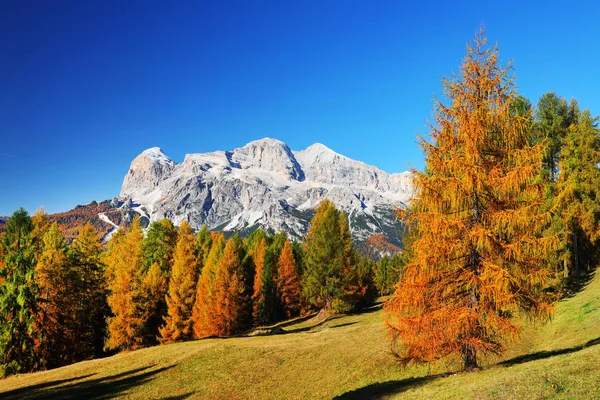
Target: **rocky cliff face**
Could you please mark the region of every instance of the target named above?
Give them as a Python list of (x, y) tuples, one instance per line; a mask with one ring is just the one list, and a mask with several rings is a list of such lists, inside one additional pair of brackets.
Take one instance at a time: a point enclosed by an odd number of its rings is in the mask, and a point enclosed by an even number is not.
[(301, 237), (305, 232), (315, 208), (326, 196), (348, 214), (352, 233), (356, 241), (362, 241), (375, 234), (383, 233), (393, 243), (399, 243), (399, 226), (394, 222), (393, 207), (403, 207), (412, 197), (412, 189), (409, 173), (389, 174), (373, 166), (347, 158), (318, 143), (300, 151), (294, 152), (283, 142), (274, 139), (264, 138), (232, 151), (187, 155), (182, 163), (178, 164), (169, 159), (159, 148), (148, 149), (135, 158), (124, 180), (119, 198), (141, 214), (155, 220), (167, 217), (177, 224), (185, 220), (197, 229), (206, 224), (211, 229), (247, 232), (259, 227), (275, 231), (285, 230), (291, 237)]

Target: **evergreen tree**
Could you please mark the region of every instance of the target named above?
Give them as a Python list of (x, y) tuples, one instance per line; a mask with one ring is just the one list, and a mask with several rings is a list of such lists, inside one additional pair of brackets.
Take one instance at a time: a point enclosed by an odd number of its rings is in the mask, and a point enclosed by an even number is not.
[(230, 238), (227, 242), (221, 258), (215, 279), (216, 301), (217, 307), (216, 311), (218, 335), (223, 336), (229, 336), (249, 327), (247, 322), (251, 321), (251, 315), (246, 314), (248, 311), (246, 305), (249, 301), (246, 297), (252, 292), (245, 286), (247, 281), (245, 276), (244, 263), (244, 249), (242, 241), (237, 234)]
[(200, 265), (202, 268), (205, 264), (212, 245), (212, 238), (211, 234), (206, 225), (203, 225), (199, 232), (198, 232), (196, 237), (197, 243), (197, 257)]
[(302, 243), (296, 240), (291, 242), (292, 251), (294, 256), (294, 261), (296, 274), (301, 282), (304, 269), (304, 261), (305, 255), (302, 247)]
[(300, 301), (300, 294), (301, 290), (296, 270), (294, 257), (289, 240), (286, 240), (278, 262), (278, 277), (277, 284), (283, 310), (286, 318), (291, 318), (299, 314), (301, 304)]
[(579, 119), (568, 128), (559, 165), (560, 173), (557, 185), (558, 192), (556, 205), (560, 219), (567, 232), (566, 239), (566, 247), (571, 249), (568, 259), (572, 271), (576, 276), (580, 271), (580, 261), (582, 254), (581, 248), (584, 241), (588, 242), (594, 245), (600, 235), (599, 219), (600, 215), (600, 171), (598, 167), (600, 160), (600, 134), (597, 124), (598, 119), (591, 116), (590, 112), (587, 110), (580, 114)]
[(108, 337), (104, 347), (108, 349), (133, 350), (141, 347), (143, 343), (143, 311), (141, 307), (141, 272), (143, 268), (142, 248), (143, 232), (137, 215), (125, 233), (113, 235), (105, 260), (107, 267), (107, 278), (109, 293), (108, 300), (113, 316), (108, 318)]
[(354, 246), (348, 223), (347, 215), (343, 212), (339, 212), (338, 221), (340, 231), (341, 255), (343, 259), (344, 271), (343, 275), (344, 279), (343, 284), (344, 296), (338, 300), (335, 308), (339, 311), (349, 311), (353, 309), (358, 309), (370, 304), (374, 298), (374, 290), (372, 265), (365, 259), (361, 260)]
[(177, 230), (169, 219), (165, 218), (151, 224), (142, 243), (143, 260), (144, 268), (142, 272), (142, 280), (141, 291), (144, 315), (143, 320), (143, 328), (144, 344), (149, 345), (155, 344), (159, 335), (159, 329), (162, 325), (167, 314), (166, 298), (168, 290), (168, 284), (173, 262), (174, 252), (177, 240)]
[(80, 339), (75, 349), (75, 359), (79, 361), (93, 357), (100, 357), (103, 353), (104, 340), (107, 330), (106, 319), (110, 311), (107, 301), (108, 291), (104, 273), (105, 268), (102, 259), (104, 250), (99, 236), (93, 225), (88, 222), (80, 231), (70, 247), (69, 258), (69, 264), (74, 271), (74, 275), (77, 279), (77, 283), (71, 289), (76, 298), (76, 313), (75, 336)]
[(539, 141), (545, 140), (547, 144), (544, 159), (544, 169), (542, 170), (546, 179), (550, 182), (555, 182), (557, 177), (560, 155), (567, 129), (571, 121), (568, 104), (566, 100), (554, 93), (546, 93), (539, 99), (537, 110), (537, 114), (536, 135)]
[(21, 372), (27, 372), (39, 368), (43, 365), (43, 360), (39, 359), (36, 349), (36, 344), (40, 339), (40, 335), (35, 326), (35, 322), (39, 312), (38, 304), (39, 294), (39, 289), (35, 281), (36, 247), (32, 237), (34, 226), (28, 213), (21, 207), (7, 220), (6, 229), (2, 237), (2, 251), (4, 258), (0, 275), (0, 339), (0, 376)]
[(196, 248), (196, 241), (191, 227), (185, 220), (179, 227), (177, 244), (175, 250), (173, 267), (169, 283), (169, 288), (167, 300), (167, 316), (165, 319), (165, 325), (160, 329), (161, 343), (168, 343), (180, 340), (184, 340), (192, 338), (193, 334), (193, 325), (192, 316), (195, 299), (198, 277), (198, 262)]
[(385, 256), (375, 265), (374, 282), (378, 292), (380, 295), (385, 296), (391, 295), (394, 291), (396, 285), (400, 278), (402, 269), (406, 261), (406, 252), (401, 254), (398, 253), (391, 256), (393, 257)]
[(416, 230), (410, 260), (392, 298), (385, 306), (387, 324), (396, 350), (403, 362), (430, 362), (450, 355), (461, 357), (465, 370), (476, 368), (481, 354), (500, 353), (507, 338), (518, 333), (519, 329), (511, 318), (520, 311), (534, 318), (546, 318), (551, 312), (550, 303), (542, 291), (550, 274), (548, 263), (550, 253), (556, 245), (556, 237), (540, 237), (549, 216), (543, 213), (543, 185), (536, 182), (545, 148), (540, 145), (531, 146), (530, 115), (519, 115), (511, 110), (514, 99), (514, 81), (499, 63), (497, 48), (485, 48), (485, 40), (481, 34), (476, 37), (474, 46), (469, 45), (459, 75), (451, 81), (444, 80), (444, 92), (451, 102), (450, 107), (436, 101), (436, 123), (431, 126), (432, 143), (420, 140), (426, 156), (425, 173), (413, 171), (416, 194), (406, 218), (410, 228)]
[(144, 272), (148, 270), (153, 264), (157, 263), (160, 269), (161, 273), (168, 277), (173, 263), (173, 255), (177, 240), (177, 231), (174, 225), (168, 218), (151, 223), (147, 231), (144, 239), (142, 245)]
[(353, 268), (349, 269), (348, 278), (351, 280), (347, 287), (348, 295), (347, 303), (354, 309), (360, 309), (371, 305), (375, 299), (376, 295), (376, 290), (374, 282), (374, 271), (375, 263), (370, 259), (366, 257), (359, 257)]
[(344, 252), (344, 244), (340, 236), (340, 214), (331, 201), (325, 199), (317, 208), (305, 240), (306, 267), (303, 277), (303, 294), (313, 306), (324, 309), (327, 313), (334, 307), (346, 308), (343, 304), (345, 279), (344, 275), (346, 258)]
[(215, 282), (220, 262), (225, 246), (225, 239), (222, 233), (211, 234), (211, 248), (207, 257), (205, 265), (199, 278), (196, 293), (196, 301), (194, 305), (192, 318), (193, 322), (194, 338), (201, 338), (219, 335), (217, 315), (217, 300)]

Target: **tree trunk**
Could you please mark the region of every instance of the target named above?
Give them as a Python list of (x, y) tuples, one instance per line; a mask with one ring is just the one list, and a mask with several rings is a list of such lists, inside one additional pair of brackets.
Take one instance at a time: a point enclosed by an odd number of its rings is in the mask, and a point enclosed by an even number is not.
[(464, 346), (461, 352), (463, 357), (464, 369), (466, 371), (473, 371), (478, 369), (476, 350), (473, 345), (464, 345)]
[[(477, 352), (475, 347), (471, 344), (464, 344), (461, 351), (463, 358), (463, 367), (465, 371), (471, 371), (478, 368), (477, 361)], [(477, 250), (472, 244), (469, 264), (474, 275), (479, 275), (479, 270), (480, 258)], [(473, 191), (472, 198), (472, 211), (471, 222), (473, 226), (479, 221), (479, 203), (477, 193)], [(473, 308), (477, 306), (479, 301), (479, 294), (478, 287), (476, 286), (471, 288), (469, 299), (469, 307)], [(472, 331), (468, 332), (469, 339), (478, 335), (476, 328)]]

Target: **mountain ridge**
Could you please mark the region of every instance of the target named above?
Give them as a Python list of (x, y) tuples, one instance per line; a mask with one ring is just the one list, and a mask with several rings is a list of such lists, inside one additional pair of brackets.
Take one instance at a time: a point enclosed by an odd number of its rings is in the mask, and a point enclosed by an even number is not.
[(304, 234), (316, 206), (327, 197), (348, 214), (354, 239), (361, 242), (374, 234), (384, 234), (394, 244), (400, 244), (399, 225), (394, 222), (393, 207), (405, 207), (413, 194), (409, 172), (390, 174), (378, 168), (342, 155), (317, 142), (303, 150), (295, 151), (279, 139), (263, 138), (232, 150), (187, 154), (182, 163), (176, 163), (157, 147), (147, 149), (135, 157), (123, 181), (121, 192), (117, 198), (120, 203), (128, 203), (149, 215), (151, 221), (169, 217), (176, 225), (186, 220), (196, 229), (206, 224), (210, 229), (230, 231), (244, 231), (259, 227), (273, 231), (283, 230), (293, 237), (299, 238)]

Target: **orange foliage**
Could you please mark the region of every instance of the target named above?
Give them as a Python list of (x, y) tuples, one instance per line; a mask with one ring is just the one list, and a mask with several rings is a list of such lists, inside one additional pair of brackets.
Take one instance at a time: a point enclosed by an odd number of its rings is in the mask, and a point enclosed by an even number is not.
[(286, 318), (290, 318), (296, 316), (300, 309), (300, 292), (301, 290), (298, 278), (296, 274), (294, 257), (289, 240), (286, 240), (278, 262), (278, 273), (277, 284), (283, 308)]
[(229, 336), (238, 332), (243, 329), (248, 316), (244, 315), (246, 303), (244, 296), (247, 292), (245, 285), (244, 269), (243, 266), (244, 252), (243, 243), (237, 234), (227, 241), (218, 269), (214, 284), (214, 288), (216, 292), (216, 323), (219, 336)]
[(263, 288), (264, 284), (263, 281), (264, 269), (265, 255), (267, 248), (266, 238), (261, 238), (257, 244), (251, 255), (255, 266), (255, 275), (253, 287), (253, 294), (252, 298), (253, 304), (253, 317), (256, 322), (259, 318), (260, 309), (265, 301)]
[(143, 237), (143, 232), (137, 217), (125, 233), (118, 231), (112, 238), (104, 261), (107, 267), (106, 274), (110, 294), (107, 301), (114, 315), (108, 319), (108, 331), (109, 335), (105, 346), (110, 349), (132, 350), (141, 347), (142, 343), (143, 316), (138, 303), (140, 295), (140, 272), (143, 266), (141, 245)]
[(194, 333), (194, 337), (200, 338), (218, 335), (217, 318), (216, 293), (214, 284), (222, 255), (225, 247), (225, 239), (223, 233), (211, 233), (211, 247), (206, 259), (206, 263), (202, 269), (201, 275), (198, 280), (195, 303), (192, 316)]
[(161, 337), (160, 341), (163, 343), (168, 343), (192, 338), (193, 333), (192, 328), (192, 316), (195, 299), (197, 280), (198, 263), (195, 243), (196, 243), (192, 228), (185, 220), (179, 227), (177, 244), (175, 249), (167, 299), (167, 306), (168, 310), (164, 325), (160, 330)]
[(402, 362), (426, 363), (448, 356), (461, 357), (465, 370), (476, 368), (480, 354), (501, 353), (505, 340), (519, 332), (511, 317), (521, 311), (532, 317), (547, 318), (552, 308), (542, 290), (549, 276), (548, 259), (557, 239), (541, 237), (542, 229), (549, 217), (541, 211), (543, 186), (536, 184), (544, 150), (542, 145), (530, 146), (531, 112), (516, 116), (510, 107), (515, 97), (514, 81), (499, 63), (497, 48), (485, 48), (485, 40), (480, 32), (476, 37), (474, 46), (469, 45), (459, 76), (450, 81), (444, 80), (445, 95), (451, 100), (449, 107), (436, 101), (436, 124), (431, 126), (431, 143), (420, 140), (426, 156), (426, 173), (413, 171), (416, 196), (405, 221), (416, 235), (411, 250), (411, 256), (392, 300), (385, 305), (386, 318), (393, 344)]

